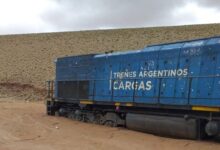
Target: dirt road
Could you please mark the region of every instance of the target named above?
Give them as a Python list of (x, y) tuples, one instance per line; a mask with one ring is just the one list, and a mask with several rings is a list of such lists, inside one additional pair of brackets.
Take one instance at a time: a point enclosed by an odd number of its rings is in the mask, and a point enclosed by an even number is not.
[(45, 114), (45, 107), (43, 102), (32, 102), (16, 101), (12, 99), (0, 99), (0, 150), (79, 150), (129, 150), (178, 150), (215, 150), (220, 149), (220, 143), (214, 142), (210, 142), (185, 140), (165, 138), (143, 133), (117, 128), (113, 128), (91, 124), (83, 123), (59, 117), (50, 117)]

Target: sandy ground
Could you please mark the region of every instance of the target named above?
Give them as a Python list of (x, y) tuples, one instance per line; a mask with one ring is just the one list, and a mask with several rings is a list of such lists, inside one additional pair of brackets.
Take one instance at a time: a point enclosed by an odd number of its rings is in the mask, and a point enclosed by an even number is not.
[(128, 130), (119, 128), (112, 128), (98, 125), (83, 123), (60, 117), (53, 117), (45, 115), (45, 105), (41, 102), (30, 102), (18, 101), (12, 98), (0, 98), (0, 150), (71, 150), (113, 150), (111, 149), (118, 150), (173, 150), (215, 150), (220, 149), (220, 143), (216, 142), (198, 141), (166, 138)]

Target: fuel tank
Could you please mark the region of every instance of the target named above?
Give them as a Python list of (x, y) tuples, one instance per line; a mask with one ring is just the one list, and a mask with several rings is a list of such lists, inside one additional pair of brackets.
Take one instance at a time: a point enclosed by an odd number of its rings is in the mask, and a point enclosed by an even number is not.
[(172, 137), (181, 138), (196, 139), (197, 137), (197, 123), (196, 119), (192, 119), (188, 118), (188, 119), (176, 117), (162, 116), (147, 115), (143, 114), (138, 114), (128, 113), (126, 117), (126, 125), (128, 129), (137, 130), (135, 131), (140, 131), (153, 134), (164, 136), (168, 136)]

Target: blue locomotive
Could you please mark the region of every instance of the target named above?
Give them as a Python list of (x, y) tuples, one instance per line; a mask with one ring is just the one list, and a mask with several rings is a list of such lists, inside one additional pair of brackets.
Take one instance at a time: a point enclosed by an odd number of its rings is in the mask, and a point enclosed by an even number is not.
[(78, 120), (113, 126), (124, 126), (130, 129), (161, 135), (192, 139), (201, 138), (208, 136), (215, 136), (220, 134), (220, 37), (209, 38), (154, 45), (151, 45), (139, 50), (116, 52), (110, 52), (102, 54), (95, 54), (65, 57), (56, 59), (56, 78), (54, 82), (55, 88), (53, 92), (53, 85), (49, 81), (49, 93), (47, 103), (47, 111), (48, 115), (53, 115), (57, 114)]

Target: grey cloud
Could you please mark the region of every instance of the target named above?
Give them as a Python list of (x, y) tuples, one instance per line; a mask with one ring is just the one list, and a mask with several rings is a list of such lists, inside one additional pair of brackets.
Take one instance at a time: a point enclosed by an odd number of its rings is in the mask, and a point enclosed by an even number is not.
[(173, 9), (180, 7), (186, 2), (182, 1), (177, 2), (176, 0), (154, 0), (156, 1), (139, 0), (133, 1), (135, 0), (113, 0), (109, 1), (105, 0), (98, 0), (94, 1), (88, 0), (75, 1), (67, 0), (58, 0), (57, 3), (59, 7), (49, 10), (42, 16), (43, 20), (51, 24), (54, 24), (58, 28), (63, 26), (66, 30), (75, 29), (73, 28), (80, 29), (93, 29), (102, 27), (106, 28), (123, 27), (130, 27), (157, 26), (164, 25), (175, 24), (175, 21), (171, 17)]
[[(27, 26), (24, 22), (24, 27), (20, 24), (12, 31), (15, 33), (45, 32), (69, 31), (84, 30), (100, 29), (107, 28), (122, 28), (137, 27), (160, 26), (164, 26), (186, 24), (192, 24), (196, 23), (196, 19), (192, 12), (185, 12), (180, 15), (177, 15), (178, 10), (184, 8), (185, 5), (190, 2), (196, 3), (200, 6), (207, 8), (214, 8), (220, 11), (220, 0), (47, 0), (52, 4), (41, 11), (39, 18), (41, 23), (37, 24), (38, 27), (33, 27), (33, 25)], [(10, 27), (2, 27), (0, 22), (0, 33), (11, 33)], [(207, 23), (203, 22), (199, 21), (199, 23)]]
[(195, 2), (199, 5), (200, 5), (204, 7), (210, 7), (215, 8), (220, 10), (220, 0), (195, 0)]

